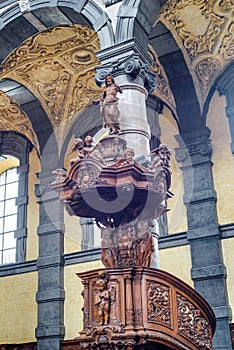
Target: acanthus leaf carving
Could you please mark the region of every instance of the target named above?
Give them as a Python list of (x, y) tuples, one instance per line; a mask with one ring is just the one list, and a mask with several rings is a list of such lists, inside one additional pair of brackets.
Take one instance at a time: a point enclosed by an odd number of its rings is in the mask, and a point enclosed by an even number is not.
[[(215, 12), (211, 4), (204, 0), (198, 0), (194, 1), (190, 0), (183, 0), (179, 2), (174, 0), (167, 3), (162, 9), (160, 15), (160, 19), (166, 24), (170, 24), (174, 31), (178, 36), (191, 60), (200, 54), (209, 53), (213, 53), (216, 46), (216, 42), (222, 34), (222, 29), (227, 20), (222, 16)], [(195, 26), (191, 28), (190, 16), (191, 10), (191, 5), (193, 8), (193, 16), (197, 16), (203, 24), (203, 31), (201, 32), (197, 30)]]
[(181, 295), (182, 294), (177, 293), (176, 296), (177, 300), (178, 320), (178, 332), (182, 335), (187, 338), (191, 341), (201, 349), (203, 350), (207, 350), (212, 348), (211, 343), (212, 336), (211, 335), (211, 329), (209, 323), (203, 316), (200, 310), (193, 305), (188, 299)]
[(170, 292), (169, 287), (166, 286), (156, 282), (149, 282), (148, 280), (147, 284), (148, 306), (148, 321), (150, 322), (154, 322), (166, 325), (166, 326), (171, 327), (171, 321), (170, 298)]

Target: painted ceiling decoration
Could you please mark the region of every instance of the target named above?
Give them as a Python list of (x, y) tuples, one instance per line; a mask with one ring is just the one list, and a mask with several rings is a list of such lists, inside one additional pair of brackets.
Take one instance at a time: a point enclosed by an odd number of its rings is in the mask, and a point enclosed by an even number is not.
[(234, 5), (233, 0), (179, 0), (173, 0), (166, 3), (159, 14), (159, 19), (172, 33), (178, 45), (183, 52), (184, 56), (194, 80), (197, 95), (199, 100), (200, 106), (202, 108), (209, 91), (215, 80), (233, 58), (234, 52), (234, 23), (233, 19), (234, 11)]
[(97, 34), (92, 30), (86, 27), (79, 25), (63, 25), (49, 29), (34, 36), (28, 39), (18, 48), (7, 57), (3, 63), (0, 78), (9, 78), (22, 84), (37, 97), (47, 114), (55, 131), (57, 138), (60, 139), (64, 137), (67, 131), (77, 117), (77, 113), (82, 111), (90, 104), (92, 100), (99, 97), (101, 90), (96, 84), (94, 78), (95, 73), (94, 68), (100, 63), (96, 57), (95, 52), (100, 49), (100, 46)]
[(27, 115), (22, 110), (15, 100), (7, 95), (2, 91), (0, 89), (0, 130), (15, 131), (20, 133), (24, 135), (28, 138), (39, 153), (39, 143), (36, 135), (33, 129), (33, 127)]
[(153, 47), (150, 44), (148, 52), (151, 57), (153, 61), (152, 70), (156, 75), (156, 81), (157, 87), (153, 92), (154, 95), (160, 99), (168, 106), (172, 109), (175, 114), (176, 114), (176, 107), (174, 97), (170, 88), (167, 76), (160, 62), (159, 61), (157, 54)]

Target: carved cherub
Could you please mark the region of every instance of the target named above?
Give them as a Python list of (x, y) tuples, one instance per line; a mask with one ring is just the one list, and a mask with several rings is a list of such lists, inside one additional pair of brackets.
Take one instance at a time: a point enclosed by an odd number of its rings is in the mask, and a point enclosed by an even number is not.
[(109, 317), (110, 301), (110, 297), (109, 292), (107, 288), (107, 281), (104, 276), (99, 276), (99, 277), (95, 284), (94, 288), (97, 293), (95, 296), (94, 303), (94, 307), (95, 305), (98, 309), (98, 313), (97, 322), (99, 325), (107, 325), (108, 323)]
[(151, 170), (152, 169), (156, 168), (160, 166), (170, 167), (170, 160), (171, 152), (165, 144), (160, 144), (159, 147), (151, 151), (149, 155), (154, 155), (154, 158), (150, 166)]
[(96, 160), (101, 163), (104, 163), (103, 157), (103, 153), (99, 145), (97, 143), (94, 147), (93, 143), (93, 139), (92, 136), (88, 135), (85, 138), (85, 142), (84, 153), (85, 157)]
[(84, 153), (83, 140), (81, 138), (77, 138), (76, 140), (75, 138), (74, 144), (71, 150), (71, 151), (68, 152), (68, 154), (73, 154), (71, 153), (76, 152), (77, 154), (78, 155), (70, 160), (70, 164), (71, 166), (76, 162), (83, 159), (85, 155)]

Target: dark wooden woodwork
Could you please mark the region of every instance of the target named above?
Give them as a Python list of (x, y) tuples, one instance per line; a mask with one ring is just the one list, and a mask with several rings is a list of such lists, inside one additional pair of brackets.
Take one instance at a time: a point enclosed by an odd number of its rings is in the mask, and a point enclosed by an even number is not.
[(196, 291), (179, 279), (164, 271), (151, 268), (140, 267), (136, 268), (114, 269), (101, 269), (77, 274), (82, 280), (84, 287), (82, 294), (84, 298), (83, 315), (84, 328), (77, 339), (80, 343), (81, 348), (100, 349), (119, 349), (148, 349), (148, 345), (153, 349), (158, 349), (160, 345), (170, 349), (199, 350), (212, 349), (212, 338), (215, 328), (215, 317), (211, 308), (206, 302)]
[(215, 317), (213, 311), (203, 298), (192, 288), (167, 272), (150, 267), (151, 255), (154, 250), (152, 231), (153, 221), (166, 211), (166, 200), (171, 197), (170, 187), (171, 175), (169, 162), (171, 154), (166, 145), (162, 144), (150, 153), (155, 156), (147, 167), (134, 160), (134, 150), (127, 148), (125, 140), (118, 135), (109, 135), (101, 140), (96, 147), (92, 146), (90, 136), (88, 145), (84, 146), (82, 139), (76, 139), (72, 152), (77, 151), (76, 157), (71, 159), (71, 168), (68, 173), (63, 169), (58, 169), (54, 172), (57, 176), (51, 187), (58, 192), (69, 214), (91, 218), (95, 218), (102, 235), (102, 262), (106, 268), (77, 274), (83, 284), (82, 295), (84, 299), (83, 312), (83, 329), (73, 343), (63, 343), (63, 349), (70, 350), (82, 349), (99, 350), (116, 349), (131, 350), (156, 349), (193, 350), (212, 350), (212, 338), (215, 328)]

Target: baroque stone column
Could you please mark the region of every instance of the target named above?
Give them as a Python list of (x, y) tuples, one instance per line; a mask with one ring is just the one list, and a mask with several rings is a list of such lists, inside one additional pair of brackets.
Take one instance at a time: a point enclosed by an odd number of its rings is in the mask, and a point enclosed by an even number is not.
[(36, 187), (36, 194), (39, 198), (40, 212), (40, 221), (38, 229), (39, 243), (39, 257), (37, 262), (38, 274), (38, 291), (36, 297), (38, 305), (38, 326), (36, 330), (37, 344), (37, 350), (43, 350), (47, 349), (54, 350), (61, 350), (61, 340), (63, 340), (65, 332), (64, 323), (64, 300), (65, 296), (64, 287), (64, 234), (63, 209), (56, 193), (50, 189), (49, 185), (54, 178), (50, 173), (42, 172), (39, 177), (40, 179), (40, 185)]
[(111, 74), (119, 85), (121, 86), (123, 93), (119, 95), (120, 125), (121, 133), (123, 137), (127, 142), (128, 147), (134, 148), (136, 157), (149, 154), (150, 129), (147, 121), (146, 104), (146, 99), (149, 92), (153, 91), (156, 87), (155, 74), (150, 71), (150, 68), (152, 61), (148, 54), (137, 40), (134, 38), (118, 44), (110, 48), (101, 50), (96, 53), (98, 58), (102, 61), (102, 66), (96, 67), (96, 76), (95, 78), (98, 85), (103, 85), (106, 74)]
[(232, 350), (230, 331), (229, 325), (230, 315), (226, 285), (226, 269), (223, 261), (219, 227), (217, 222), (216, 201), (216, 194), (214, 188), (211, 157), (212, 153), (212, 149), (209, 138), (210, 132), (207, 127), (202, 130), (187, 134), (179, 135), (176, 138), (179, 143), (180, 147), (176, 149), (177, 160), (181, 162), (182, 166), (184, 181), (184, 203), (187, 209), (188, 229), (187, 235), (190, 245), (192, 264), (191, 275), (195, 288), (208, 302), (212, 307), (216, 316), (217, 324), (216, 331), (213, 340), (213, 349), (222, 350)]

